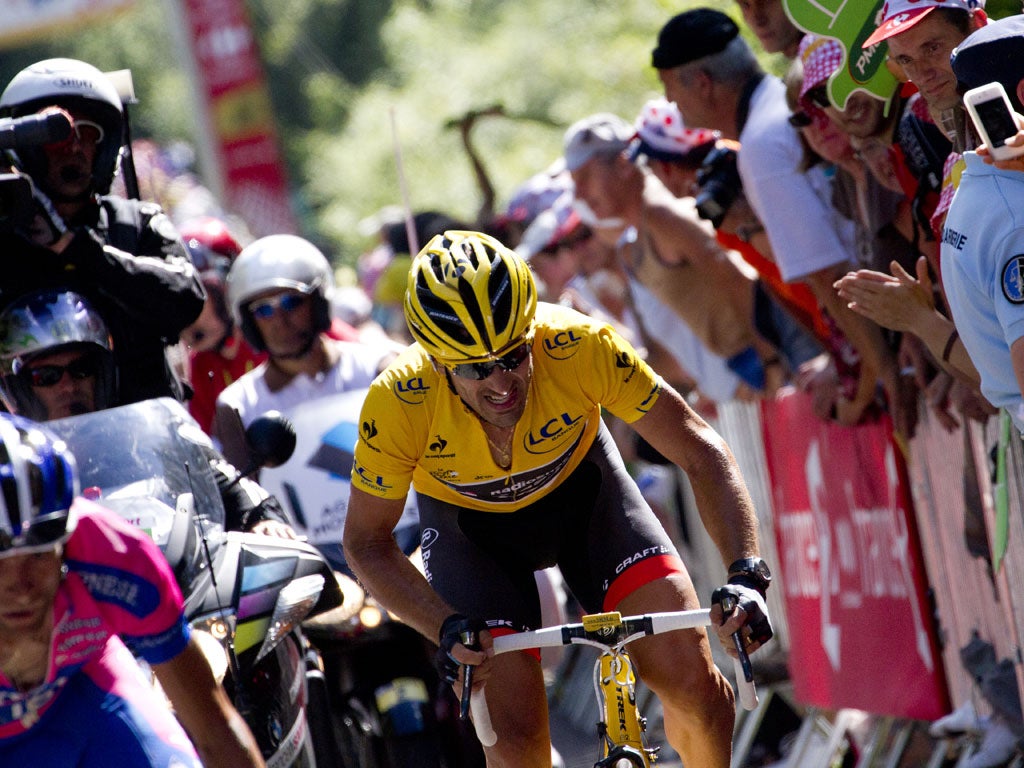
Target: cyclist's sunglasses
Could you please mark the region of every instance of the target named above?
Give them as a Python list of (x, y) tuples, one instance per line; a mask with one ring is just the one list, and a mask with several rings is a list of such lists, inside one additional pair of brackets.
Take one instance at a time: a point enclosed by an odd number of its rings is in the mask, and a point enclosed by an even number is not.
[(285, 313), (291, 313), (303, 305), (309, 296), (301, 293), (286, 293), (273, 297), (248, 304), (248, 310), (255, 318), (265, 320), (270, 319), (279, 309)]
[(58, 365), (50, 365), (26, 366), (21, 373), (28, 379), (31, 386), (39, 388), (48, 388), (57, 385), (67, 372), (73, 380), (82, 380), (93, 377), (97, 374), (99, 367), (99, 362), (95, 355), (85, 355), (74, 360), (64, 366)]
[(488, 378), (498, 366), (504, 371), (513, 371), (520, 367), (530, 355), (531, 347), (529, 341), (524, 341), (500, 357), (492, 361), (447, 365), (448, 369), (455, 375), (470, 380), (482, 380)]
[(61, 511), (34, 519), (29, 527), (18, 535), (12, 535), (5, 531), (0, 531), (0, 557), (19, 554), (28, 554), (51, 550), (63, 539), (67, 532), (67, 511)]

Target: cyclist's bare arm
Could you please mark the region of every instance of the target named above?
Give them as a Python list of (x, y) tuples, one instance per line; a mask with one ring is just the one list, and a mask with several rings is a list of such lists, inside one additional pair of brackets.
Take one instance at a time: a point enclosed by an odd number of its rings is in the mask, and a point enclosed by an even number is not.
[(757, 520), (752, 503), (734, 457), (722, 438), (690, 408), (681, 395), (666, 384), (662, 392), (649, 412), (632, 424), (633, 428), (659, 452), (686, 472), (689, 478), (702, 522), (718, 549), (725, 566), (740, 558), (758, 556)]
[[(433, 642), (437, 642), (443, 620), (456, 611), (443, 601), (395, 542), (392, 533), (403, 511), (405, 501), (376, 498), (352, 486), (350, 494), (343, 537), (343, 549), (347, 561), (365, 587), (382, 605)], [(482, 684), (489, 671), (485, 663), (490, 655), (484, 651), (471, 651), (458, 644), (451, 653), (462, 664), (481, 665), (475, 673), (475, 683)], [(480, 644), (489, 651), (491, 642), (490, 633), (482, 632)]]
[[(726, 566), (741, 558), (759, 556), (757, 521), (752, 502), (732, 453), (721, 437), (689, 407), (681, 395), (666, 384), (664, 389), (649, 412), (632, 424), (634, 429), (657, 450), (687, 473), (703, 525), (715, 543)], [(725, 621), (722, 606), (716, 604), (711, 607), (712, 624), (726, 652), (735, 658), (737, 654), (732, 636), (746, 624), (748, 617), (742, 608), (735, 609)], [(752, 652), (761, 646), (753, 643), (748, 650)]]

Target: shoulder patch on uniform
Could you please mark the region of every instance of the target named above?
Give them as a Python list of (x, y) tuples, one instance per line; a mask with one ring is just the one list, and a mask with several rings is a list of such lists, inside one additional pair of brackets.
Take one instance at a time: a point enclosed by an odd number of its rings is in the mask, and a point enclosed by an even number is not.
[(1019, 254), (1010, 258), (1003, 268), (1001, 281), (1003, 294), (1007, 300), (1013, 304), (1024, 304), (1024, 254)]

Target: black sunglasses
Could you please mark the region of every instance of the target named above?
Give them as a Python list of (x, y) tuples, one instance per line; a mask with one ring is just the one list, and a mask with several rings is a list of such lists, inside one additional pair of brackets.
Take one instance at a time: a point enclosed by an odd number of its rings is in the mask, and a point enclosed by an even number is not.
[(793, 127), (799, 129), (808, 127), (812, 124), (813, 120), (812, 116), (802, 110), (791, 113), (787, 119), (788, 123)]
[(814, 105), (822, 109), (826, 109), (832, 106), (828, 96), (826, 85), (819, 85), (807, 91), (804, 97)]
[(0, 531), (0, 553), (5, 553), (15, 549), (17, 554), (29, 554), (24, 550), (40, 551), (50, 549), (63, 539), (67, 532), (67, 510), (35, 518), (18, 536), (4, 531)]
[(65, 366), (53, 365), (28, 366), (24, 369), (24, 373), (33, 387), (49, 388), (59, 383), (66, 372), (75, 380), (82, 380), (95, 376), (98, 371), (98, 359), (92, 355), (86, 355), (72, 361)]
[(490, 376), (496, 368), (500, 367), (503, 371), (514, 371), (523, 364), (530, 355), (531, 347), (528, 342), (524, 342), (493, 361), (458, 364), (447, 366), (454, 375), (471, 380), (483, 380)]

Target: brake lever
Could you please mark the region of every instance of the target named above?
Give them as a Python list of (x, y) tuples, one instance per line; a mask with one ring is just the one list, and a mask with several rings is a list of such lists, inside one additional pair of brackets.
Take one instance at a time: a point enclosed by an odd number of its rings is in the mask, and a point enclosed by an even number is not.
[[(472, 691), (473, 666), (464, 663), (463, 668), (463, 677), (462, 694), (460, 698), (460, 706), (459, 719), (464, 721), (469, 718), (470, 706)], [(459, 634), (459, 642), (468, 649), (473, 650), (480, 650), (477, 646), (477, 637), (476, 633), (470, 630), (465, 630)]]
[[(738, 630), (731, 635), (734, 646), (737, 652), (745, 681), (749, 683), (753, 682), (753, 671), (749, 656), (746, 650), (740, 630)], [(722, 598), (721, 603), (723, 611), (727, 617), (734, 612), (739, 602), (734, 596), (728, 595)]]

